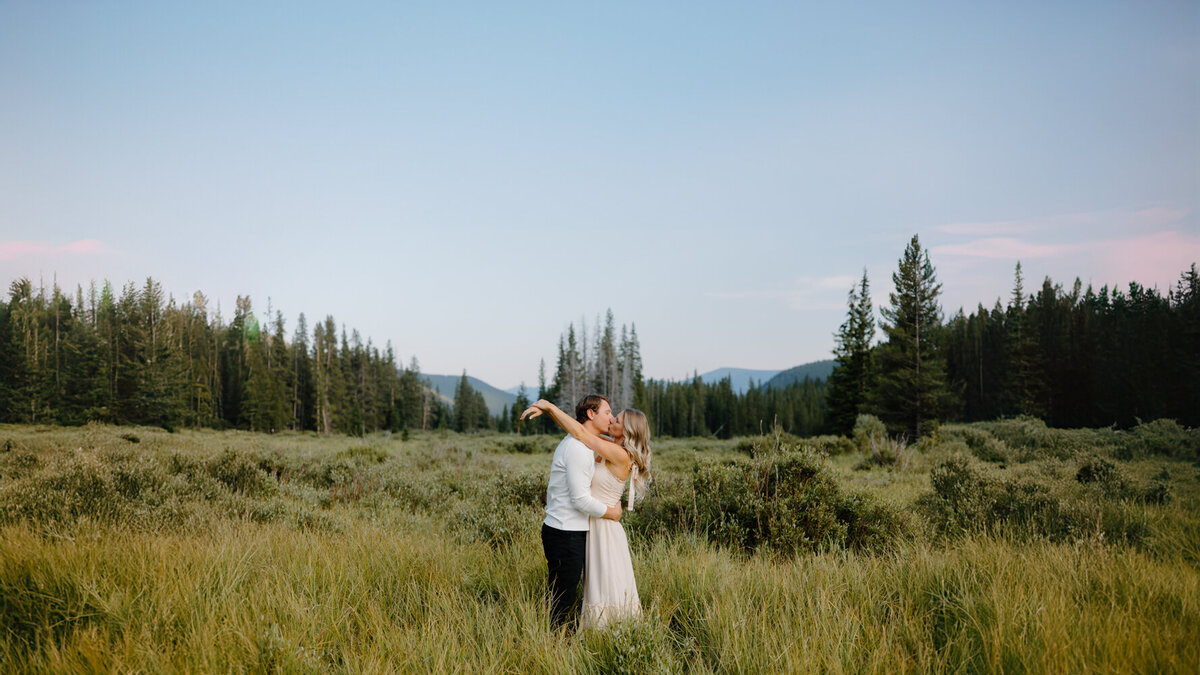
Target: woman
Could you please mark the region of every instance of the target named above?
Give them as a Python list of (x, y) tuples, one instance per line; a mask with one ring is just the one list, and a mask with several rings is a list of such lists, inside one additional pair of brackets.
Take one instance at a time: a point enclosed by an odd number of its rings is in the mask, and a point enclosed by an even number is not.
[[(591, 495), (609, 506), (619, 503), (626, 481), (630, 483), (628, 509), (632, 510), (636, 497), (643, 497), (650, 475), (649, 428), (644, 414), (631, 408), (620, 413), (608, 430), (616, 442), (609, 441), (588, 431), (583, 425), (548, 401), (539, 400), (523, 412), (522, 419), (536, 417), (544, 413), (549, 414), (559, 426), (598, 455), (597, 461), (600, 465), (592, 476)], [(611, 621), (640, 616), (641, 611), (626, 534), (618, 521), (592, 517), (589, 521), (584, 586), (582, 621), (584, 627), (599, 628)]]

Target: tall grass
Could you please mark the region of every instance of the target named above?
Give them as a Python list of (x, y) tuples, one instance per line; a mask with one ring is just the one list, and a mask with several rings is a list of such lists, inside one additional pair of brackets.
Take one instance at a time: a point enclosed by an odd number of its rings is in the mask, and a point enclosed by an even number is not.
[[(542, 606), (545, 566), (537, 533), (540, 493), (549, 456), (539, 444), (532, 453), (498, 436), (418, 435), (408, 443), (392, 438), (352, 439), (92, 427), (78, 430), (0, 426), (0, 500), (0, 670), (7, 672), (162, 671), (401, 672), (1198, 672), (1200, 666), (1200, 563), (1197, 557), (1197, 471), (1194, 465), (1159, 456), (1115, 463), (1129, 485), (1147, 484), (1162, 472), (1176, 498), (1164, 505), (1100, 495), (1142, 513), (1147, 532), (1142, 543), (1114, 542), (1092, 531), (1055, 540), (994, 529), (943, 536), (931, 523), (877, 553), (828, 547), (792, 554), (722, 547), (700, 530), (637, 540), (633, 558), (646, 618), (602, 632), (551, 633)], [(823, 468), (837, 481), (917, 517), (914, 494), (932, 494), (928, 471), (957, 450), (932, 445), (903, 475), (889, 469), (853, 470), (859, 457), (831, 458)], [(736, 442), (676, 440), (658, 445), (660, 480), (684, 480), (698, 464), (748, 465)], [(1067, 495), (1090, 495), (1093, 487), (1075, 480), (1082, 461), (1054, 457), (1015, 466)], [(95, 489), (89, 508), (53, 507)]]

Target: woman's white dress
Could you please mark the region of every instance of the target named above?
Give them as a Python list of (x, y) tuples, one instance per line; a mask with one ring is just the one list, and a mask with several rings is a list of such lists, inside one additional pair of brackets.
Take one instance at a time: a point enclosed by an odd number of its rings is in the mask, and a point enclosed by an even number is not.
[[(589, 522), (587, 541), (582, 622), (585, 627), (599, 628), (611, 621), (640, 616), (641, 609), (626, 535), (621, 523), (607, 519), (592, 517)], [(595, 469), (590, 487), (591, 495), (608, 506), (616, 505), (621, 499), (625, 482), (618, 479), (609, 471), (608, 462), (601, 462)]]

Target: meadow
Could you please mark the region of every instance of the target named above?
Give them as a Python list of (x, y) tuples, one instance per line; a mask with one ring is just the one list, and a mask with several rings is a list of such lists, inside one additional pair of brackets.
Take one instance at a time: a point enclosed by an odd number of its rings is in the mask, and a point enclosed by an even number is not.
[(1050, 430), (1035, 419), (943, 426), (915, 447), (886, 442), (864, 426), (857, 438), (794, 438), (781, 433), (741, 439), (663, 439), (656, 442), (651, 496), (624, 517), (646, 617), (602, 632), (550, 633), (543, 604), (545, 565), (538, 533), (546, 473), (556, 437), (440, 432), (353, 437), (88, 425), (76, 428), (0, 425), (0, 670), (7, 672), (1000, 672), (1200, 672), (1200, 433), (1160, 420), (1129, 429)]

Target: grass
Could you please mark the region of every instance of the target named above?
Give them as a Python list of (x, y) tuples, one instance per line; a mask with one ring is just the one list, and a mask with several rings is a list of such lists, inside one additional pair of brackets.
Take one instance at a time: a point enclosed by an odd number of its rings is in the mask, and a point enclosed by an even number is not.
[[(1136, 516), (1148, 532), (1138, 543), (1109, 541), (1100, 530), (1057, 539), (1001, 530), (940, 532), (917, 505), (931, 491), (930, 473), (945, 457), (959, 457), (954, 428), (919, 451), (906, 470), (860, 469), (861, 455), (831, 455), (824, 466), (841, 486), (913, 516), (913, 531), (880, 553), (825, 547), (794, 555), (729, 549), (714, 544), (704, 532), (682, 528), (667, 536), (634, 538), (633, 558), (646, 618), (602, 633), (552, 634), (541, 604), (545, 570), (537, 529), (549, 444), (513, 449), (513, 438), (497, 435), (416, 434), (406, 443), (395, 437), (352, 438), (90, 426), (77, 429), (0, 425), (0, 670), (7, 672), (165, 671), (348, 672), (1198, 672), (1200, 665), (1200, 478), (1196, 464), (1167, 453), (1116, 459), (1119, 451), (1104, 449), (1130, 490), (1163, 481), (1173, 498), (1162, 504), (1107, 494), (1074, 479), (1091, 448), (1068, 452), (1060, 438), (1044, 458), (1028, 443), (1001, 469), (973, 456), (981, 471), (1034, 477), (1063, 499), (1086, 499)], [(683, 480), (697, 463), (751, 462), (735, 441), (665, 439), (655, 445), (659, 481)]]

